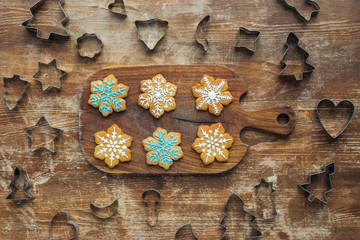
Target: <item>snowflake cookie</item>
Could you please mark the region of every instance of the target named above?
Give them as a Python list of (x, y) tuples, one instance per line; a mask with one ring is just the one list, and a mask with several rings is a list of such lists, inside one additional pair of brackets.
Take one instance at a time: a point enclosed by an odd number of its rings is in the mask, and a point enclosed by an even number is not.
[(127, 97), (129, 87), (122, 84), (118, 84), (118, 80), (112, 74), (108, 76), (102, 81), (100, 80), (96, 81), (92, 81), (90, 85), (92, 94), (90, 96), (88, 103), (94, 107), (99, 109), (103, 116), (106, 117), (114, 111), (118, 112), (126, 110), (126, 102), (123, 98)]
[(141, 81), (141, 88), (140, 88), (143, 93), (139, 95), (138, 100), (138, 105), (146, 109), (150, 109), (150, 113), (156, 118), (160, 118), (164, 114), (164, 110), (168, 112), (174, 110), (176, 107), (176, 105), (174, 97), (177, 90), (177, 86), (171, 83), (168, 83), (164, 77), (160, 73), (150, 80), (145, 80)]
[(121, 129), (115, 124), (108, 128), (107, 132), (103, 131), (97, 132), (94, 135), (96, 144), (98, 144), (95, 148), (94, 157), (105, 161), (109, 168), (113, 168), (120, 163), (118, 161), (125, 162), (131, 160), (131, 151), (129, 148), (132, 143), (132, 137), (123, 133)]
[(196, 138), (191, 147), (199, 153), (201, 153), (200, 157), (205, 165), (213, 163), (215, 159), (220, 162), (223, 162), (228, 160), (229, 151), (227, 149), (231, 147), (234, 140), (234, 138), (227, 133), (226, 134), (224, 129), (221, 123), (217, 123), (210, 126), (203, 125), (199, 125), (197, 135), (200, 138)]
[(228, 105), (233, 101), (233, 97), (228, 90), (228, 85), (226, 79), (218, 79), (214, 80), (214, 78), (207, 75), (204, 75), (200, 82), (201, 83), (196, 85), (192, 87), (192, 91), (193, 95), (196, 99), (196, 109), (205, 111), (209, 108), (209, 112), (217, 116), (220, 115), (223, 109), (223, 105)]
[(167, 170), (168, 170), (173, 163), (173, 160), (177, 160), (183, 157), (183, 153), (181, 147), (177, 146), (181, 143), (181, 134), (174, 132), (167, 133), (166, 129), (157, 128), (155, 132), (153, 133), (153, 137), (149, 137), (143, 140), (143, 144), (144, 148), (147, 152), (146, 156), (147, 164), (152, 165), (158, 165), (162, 167)]

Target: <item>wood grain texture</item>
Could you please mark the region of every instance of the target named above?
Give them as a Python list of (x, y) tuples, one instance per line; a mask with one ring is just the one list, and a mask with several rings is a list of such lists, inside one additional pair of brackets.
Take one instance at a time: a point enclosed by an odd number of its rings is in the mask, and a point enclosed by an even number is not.
[[(335, 1), (317, 0), (322, 10), (307, 24), (303, 23), (294, 12), (286, 8), (280, 0), (246, 0), (242, 1), (204, 0), (125, 1), (128, 17), (122, 20), (105, 9), (110, 1), (90, 0), (84, 1), (66, 0), (64, 7), (70, 18), (67, 28), (72, 36), (69, 40), (43, 42), (19, 24), (30, 17), (28, 9), (37, 0), (7, 0), (0, 3), (0, 27), (1, 43), (0, 72), (2, 77), (17, 74), (31, 82), (28, 93), (15, 111), (9, 111), (2, 97), (0, 101), (0, 185), (0, 239), (48, 239), (48, 229), (51, 219), (59, 209), (66, 209), (80, 228), (78, 239), (172, 239), (179, 226), (186, 222), (190, 222), (199, 239), (219, 239), (221, 232), (220, 222), (225, 202), (231, 191), (236, 191), (243, 198), (246, 208), (254, 212), (257, 218), (256, 223), (263, 232), (263, 239), (357, 239), (360, 233), (360, 189), (358, 183), (360, 179), (360, 120), (359, 116), (360, 74), (359, 64), (360, 42), (360, 7), (357, 0), (343, 0)], [(185, 176), (154, 176), (110, 175), (97, 170), (83, 156), (79, 142), (79, 99), (82, 86), (91, 74), (105, 67), (113, 65), (179, 65), (210, 64), (229, 65), (247, 85), (249, 91), (239, 102), (244, 111), (257, 110), (288, 103), (295, 111), (297, 123), (293, 132), (287, 137), (246, 128), (241, 133), (241, 140), (250, 147), (241, 163), (226, 173), (213, 175)], [(331, 141), (319, 124), (314, 109), (317, 102), (325, 96), (333, 100), (351, 99), (355, 106), (355, 115), (347, 130), (335, 141)], [(309, 62), (317, 68), (309, 77), (298, 83), (279, 79), (278, 75), (281, 69), (280, 59), (284, 51), (284, 42), (289, 31), (294, 31), (300, 39), (300, 45), (310, 53)], [(332, 177), (334, 190), (328, 194), (329, 201), (327, 205), (308, 203), (298, 184), (306, 181), (307, 175), (321, 170), (321, 165), (335, 160), (336, 172)], [(57, 142), (57, 153), (53, 155), (45, 151), (32, 153), (23, 128), (31, 126), (45, 113), (53, 126), (65, 130)], [(156, 17), (169, 21), (169, 32), (151, 54), (138, 39), (134, 23), (136, 19), (142, 20)], [(6, 200), (14, 167), (18, 165), (24, 166), (31, 182), (36, 199), (31, 203), (19, 207)], [(55, 56), (60, 68), (68, 72), (60, 91), (42, 92), (40, 84), (31, 77), (37, 70), (37, 61), (50, 62)], [(273, 221), (265, 221), (261, 218), (259, 206), (253, 187), (262, 176), (269, 177), (275, 181), (275, 201), (278, 215)], [(96, 60), (82, 59), (75, 50), (76, 39), (85, 32), (95, 32), (104, 41), (104, 50)], [(141, 199), (142, 191), (150, 187), (158, 188), (162, 195), (159, 210), (159, 222), (155, 228), (149, 228), (146, 222), (147, 211)], [(233, 50), (240, 25), (261, 32), (256, 51), (252, 56)], [(98, 199), (108, 203), (119, 197), (119, 214), (106, 221), (98, 219), (91, 214), (89, 203)], [(194, 36), (197, 23), (208, 14), (212, 15), (208, 29), (209, 51), (205, 54), (195, 42)]]

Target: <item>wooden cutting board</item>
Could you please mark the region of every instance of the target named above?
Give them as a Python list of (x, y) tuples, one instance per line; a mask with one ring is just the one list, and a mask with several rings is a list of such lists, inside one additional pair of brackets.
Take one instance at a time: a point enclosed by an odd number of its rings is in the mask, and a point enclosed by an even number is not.
[[(98, 169), (104, 172), (115, 174), (211, 174), (220, 173), (231, 169), (241, 161), (247, 150), (247, 145), (240, 140), (240, 131), (245, 127), (251, 127), (285, 135), (290, 133), (295, 128), (295, 115), (293, 109), (289, 106), (284, 105), (257, 111), (244, 111), (239, 104), (240, 96), (247, 92), (247, 88), (244, 83), (232, 69), (226, 67), (213, 65), (174, 65), (170, 66), (111, 66), (92, 74), (84, 84), (80, 100), (80, 143), (87, 160)], [(192, 149), (191, 145), (197, 137), (197, 130), (199, 125), (210, 125), (221, 121), (227, 133), (233, 136), (235, 140), (229, 151), (229, 161), (220, 163), (216, 161), (210, 165), (204, 166), (199, 154)], [(175, 84), (178, 88), (175, 98), (177, 107), (174, 111), (168, 112), (158, 119), (154, 118), (148, 111), (137, 105), (137, 99), (140, 92), (140, 80), (152, 79), (156, 74), (162, 74), (168, 82)], [(131, 147), (132, 161), (121, 163), (111, 170), (102, 160), (94, 158), (95, 144), (94, 133), (99, 131), (105, 131), (115, 122), (125, 133), (133, 137), (133, 142)], [(170, 132), (180, 132), (182, 141), (180, 145), (184, 153), (183, 158), (174, 162), (170, 169), (166, 170), (158, 166), (151, 166), (146, 164), (146, 152), (143, 147), (142, 140), (152, 135), (158, 126)], [(87, 103), (91, 93), (90, 82), (98, 80), (102, 80), (110, 74), (114, 75), (119, 82), (130, 88), (126, 100), (127, 111), (121, 112), (114, 112), (105, 118), (97, 109)], [(220, 116), (215, 116), (206, 111), (198, 111), (195, 107), (195, 99), (192, 94), (191, 87), (200, 82), (204, 74), (217, 78), (227, 79), (230, 91), (234, 98), (233, 102), (224, 108)], [(285, 114), (289, 117), (289, 121), (286, 125), (278, 123), (277, 119), (280, 114)]]

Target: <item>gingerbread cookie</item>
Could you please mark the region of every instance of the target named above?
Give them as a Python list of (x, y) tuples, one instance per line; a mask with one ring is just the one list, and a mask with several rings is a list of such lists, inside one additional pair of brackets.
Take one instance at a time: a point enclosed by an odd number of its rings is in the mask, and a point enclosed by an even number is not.
[(95, 148), (94, 157), (105, 161), (109, 168), (113, 168), (120, 163), (118, 161), (125, 162), (131, 160), (131, 151), (129, 148), (132, 143), (132, 137), (128, 135), (123, 133), (121, 129), (115, 124), (106, 130), (107, 132), (103, 131), (97, 132), (94, 135), (96, 144), (99, 144)]
[(204, 75), (200, 82), (201, 83), (196, 85), (192, 87), (192, 91), (193, 95), (196, 99), (196, 109), (205, 111), (209, 108), (209, 112), (217, 116), (220, 115), (223, 109), (223, 105), (228, 105), (233, 101), (233, 97), (228, 90), (228, 85), (226, 79), (218, 79), (214, 80), (214, 78), (207, 75)]
[(220, 162), (228, 161), (229, 156), (229, 152), (228, 150), (232, 145), (234, 138), (227, 133), (226, 134), (224, 129), (221, 123), (217, 123), (210, 126), (202, 125), (201, 124), (198, 128), (197, 136), (200, 137), (195, 139), (194, 144), (193, 142), (192, 147), (196, 152), (201, 153), (200, 155), (201, 159), (205, 165), (213, 163), (215, 159)]
[(122, 84), (118, 84), (118, 80), (112, 74), (108, 76), (102, 81), (100, 80), (96, 81), (92, 81), (90, 85), (92, 94), (90, 96), (88, 103), (94, 107), (99, 109), (99, 110), (105, 118), (114, 111), (118, 112), (126, 110), (126, 102), (123, 98), (127, 96), (129, 88)]
[(173, 161), (182, 158), (184, 154), (183, 153), (182, 149), (178, 146), (181, 142), (181, 134), (174, 132), (167, 133), (166, 130), (159, 127), (153, 134), (153, 137), (149, 137), (143, 140), (143, 145), (146, 152), (147, 150), (146, 158), (147, 164), (152, 165), (158, 165), (162, 167), (167, 170), (168, 170), (173, 163)]
[(174, 110), (176, 107), (176, 105), (174, 97), (177, 90), (177, 86), (173, 84), (167, 82), (165, 78), (160, 74), (158, 74), (150, 80), (145, 80), (141, 81), (141, 88), (140, 88), (143, 93), (139, 95), (138, 100), (138, 105), (145, 109), (149, 109), (150, 113), (156, 118), (160, 118), (164, 114), (164, 110), (168, 112)]

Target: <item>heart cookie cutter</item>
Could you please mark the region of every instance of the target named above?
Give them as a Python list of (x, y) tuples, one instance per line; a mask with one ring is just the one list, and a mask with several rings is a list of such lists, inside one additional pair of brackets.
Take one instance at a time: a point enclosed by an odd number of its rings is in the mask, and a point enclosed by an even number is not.
[[(24, 168), (20, 166), (17, 166), (14, 170), (14, 175), (9, 187), (11, 189), (11, 193), (6, 197), (6, 200), (10, 200), (15, 202), (17, 204), (22, 204), (28, 201), (35, 199), (35, 196), (31, 191), (32, 184), (30, 182), (26, 174), (26, 172)], [(14, 195), (19, 189), (18, 188), (17, 183), (19, 180), (20, 177), (22, 179), (24, 183), (23, 187), (23, 191), (28, 196), (20, 198), (15, 198)]]
[[(70, 216), (68, 212), (65, 210), (60, 210), (54, 215), (50, 223), (49, 232), (49, 236), (50, 240), (71, 240), (75, 238), (78, 234), (79, 229), (78, 225), (74, 222), (70, 220)], [(74, 234), (68, 238), (63, 238), (53, 237), (53, 235), (52, 231), (54, 222), (57, 216), (62, 214), (65, 214), (67, 223), (70, 225), (72, 225), (74, 229)]]
[[(345, 99), (340, 101), (335, 105), (335, 103), (331, 100), (327, 98), (320, 100), (316, 105), (316, 114), (319, 120), (320, 124), (325, 131), (331, 138), (335, 139), (341, 135), (346, 129), (350, 123), (355, 112), (355, 108), (353, 103), (349, 100)], [(341, 129), (335, 134), (331, 134), (326, 128), (321, 120), (319, 113), (320, 105), (325, 102), (327, 102), (329, 103), (335, 108), (339, 106), (339, 104), (344, 103), (345, 103), (349, 104), (350, 108), (350, 113), (347, 120)]]
[[(113, 13), (118, 15), (119, 16), (125, 18), (127, 17), (127, 13), (125, 5), (124, 0), (114, 0), (114, 2), (110, 3), (108, 6), (108, 10)], [(117, 7), (120, 6), (123, 8), (123, 12), (121, 12), (114, 9)]]

